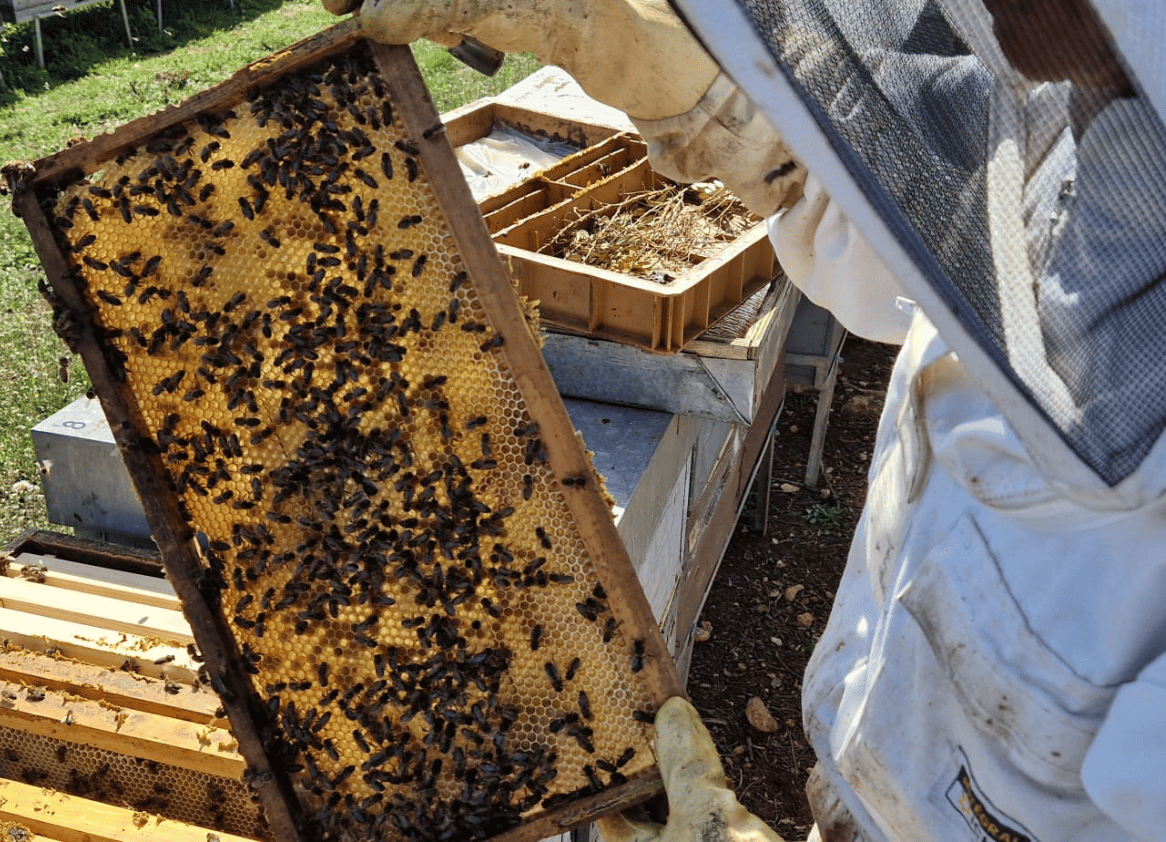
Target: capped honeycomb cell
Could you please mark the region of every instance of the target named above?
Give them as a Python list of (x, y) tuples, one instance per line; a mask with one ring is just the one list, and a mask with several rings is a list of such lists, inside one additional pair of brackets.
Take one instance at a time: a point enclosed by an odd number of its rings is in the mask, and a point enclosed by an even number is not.
[[(58, 281), (83, 297), (87, 312), (57, 310), (57, 325), (75, 342), (78, 320), (91, 330), (111, 382), (102, 399), (125, 410), (135, 439), (164, 479), (162, 492), (191, 533), (202, 535), (199, 589), (222, 621), (248, 682), (242, 694), (274, 773), (286, 777), (298, 801), (305, 839), (483, 839), (651, 775), (650, 723), (671, 668), (655, 630), (611, 578), (623, 547), (598, 557), (572, 495), (593, 495), (604, 518), (597, 484), (571, 431), (552, 430), (531, 404), (532, 382), (557, 401), (545, 372), (515, 371), (508, 343), (534, 343), (527, 330), (501, 332), (474, 261), (463, 253), (423, 149), (441, 129), (410, 130), (415, 102), (394, 100), (373, 48), (359, 41), (353, 47), (248, 86), (246, 97), (166, 126), (60, 186), (47, 215), (68, 269)], [(565, 474), (548, 454), (562, 438), (581, 455), (573, 471)], [(508, 306), (520, 315), (522, 307), (507, 284)]]

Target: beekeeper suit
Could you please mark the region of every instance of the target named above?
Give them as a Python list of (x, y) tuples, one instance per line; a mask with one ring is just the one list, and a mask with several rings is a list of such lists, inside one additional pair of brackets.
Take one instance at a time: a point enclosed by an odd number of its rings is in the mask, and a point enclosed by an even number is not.
[[(683, 180), (720, 177), (755, 210), (771, 217), (771, 234), (789, 278), (857, 334), (904, 345), (894, 369), (871, 468), (869, 495), (829, 623), (809, 665), (804, 685), (805, 727), (819, 761), (807, 787), (822, 840), (1148, 840), (1166, 837), (1166, 459), (1166, 364), (1166, 138), (1159, 116), (1166, 68), (1154, 43), (1166, 24), (1158, 0), (1093, 0), (1099, 17), (1072, 0), (946, 0), (937, 7), (919, 2), (804, 0), (676, 0), (716, 63), (658, 0), (538, 0), (520, 5), (492, 0), (365, 0), (362, 17), (371, 36), (399, 44), (424, 36), (450, 42), (465, 33), (506, 51), (528, 50), (569, 70), (593, 97), (626, 110), (648, 142), (655, 168)], [(687, 703), (672, 699), (657, 717), (657, 752), (673, 815), (664, 827), (608, 820), (604, 834), (618, 839), (775, 839), (728, 791), (708, 735)], [(1040, 11), (1055, 4), (1083, 32), (1116, 37), (1121, 83), (1026, 66), (1014, 35), (1068, 38), (1066, 65), (1081, 65), (1084, 47)], [(338, 13), (358, 4), (325, 0)]]

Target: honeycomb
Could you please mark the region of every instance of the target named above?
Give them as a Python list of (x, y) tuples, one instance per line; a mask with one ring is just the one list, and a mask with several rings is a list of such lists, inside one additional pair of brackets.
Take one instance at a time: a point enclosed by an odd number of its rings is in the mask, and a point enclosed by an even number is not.
[(654, 764), (648, 741), (652, 698), (643, 682), (644, 642), (621, 630), (545, 454), (543, 444), (441, 212), (414, 142), (407, 135), (366, 45), (253, 89), (239, 105), (170, 127), (61, 190), (51, 215), (71, 283), (83, 292), (107, 363), (131, 398), (139, 434), (156, 447), (183, 515), (205, 539), (204, 562), (250, 678), (271, 762), (290, 777), (317, 839), (451, 839), (489, 837), (577, 799), (623, 783)]
[(53, 737), (5, 728), (0, 730), (0, 776), (90, 799), (145, 812), (250, 838), (268, 838), (259, 822), (259, 811), (251, 801), (251, 793), (242, 781), (215, 776)]

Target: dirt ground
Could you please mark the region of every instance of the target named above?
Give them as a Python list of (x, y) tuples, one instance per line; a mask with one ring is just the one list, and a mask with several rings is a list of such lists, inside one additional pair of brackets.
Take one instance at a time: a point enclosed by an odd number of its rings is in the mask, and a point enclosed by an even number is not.
[[(773, 466), (773, 484), (766, 535), (753, 528), (748, 504), (726, 553), (700, 619), (712, 630), (708, 640), (696, 645), (687, 688), (716, 742), (729, 779), (743, 804), (790, 840), (804, 839), (812, 822), (803, 789), (815, 759), (802, 733), (800, 699), (802, 675), (811, 650), (824, 629), (866, 491), (866, 474), (895, 348), (849, 337), (845, 343), (826, 437), (822, 476), (816, 490), (803, 486), (816, 403), (816, 393), (788, 394), (779, 420)], [(766, 734), (749, 725), (745, 711), (751, 697), (758, 697), (776, 721), (777, 730)]]

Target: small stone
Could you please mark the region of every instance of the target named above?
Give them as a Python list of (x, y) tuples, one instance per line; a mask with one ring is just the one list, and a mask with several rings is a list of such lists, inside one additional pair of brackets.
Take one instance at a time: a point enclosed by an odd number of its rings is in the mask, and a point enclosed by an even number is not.
[(789, 432), (792, 434), (796, 434), (800, 431), (798, 425), (794, 424), (789, 426)]
[(798, 615), (796, 619), (798, 626), (802, 628), (807, 629), (813, 625), (814, 619), (814, 614), (807, 612), (805, 612)]
[(712, 624), (707, 620), (701, 620), (693, 634), (694, 643), (705, 643), (711, 638), (712, 630)]
[(784, 597), (787, 602), (792, 602), (804, 589), (804, 585), (796, 584), (785, 588)]
[(784, 493), (795, 493), (799, 491), (800, 487), (794, 484), (786, 482), (784, 482), (779, 485), (779, 490)]
[(751, 726), (762, 733), (773, 733), (779, 728), (778, 724), (763, 702), (759, 697), (754, 696), (749, 699), (746, 709), (746, 718)]

